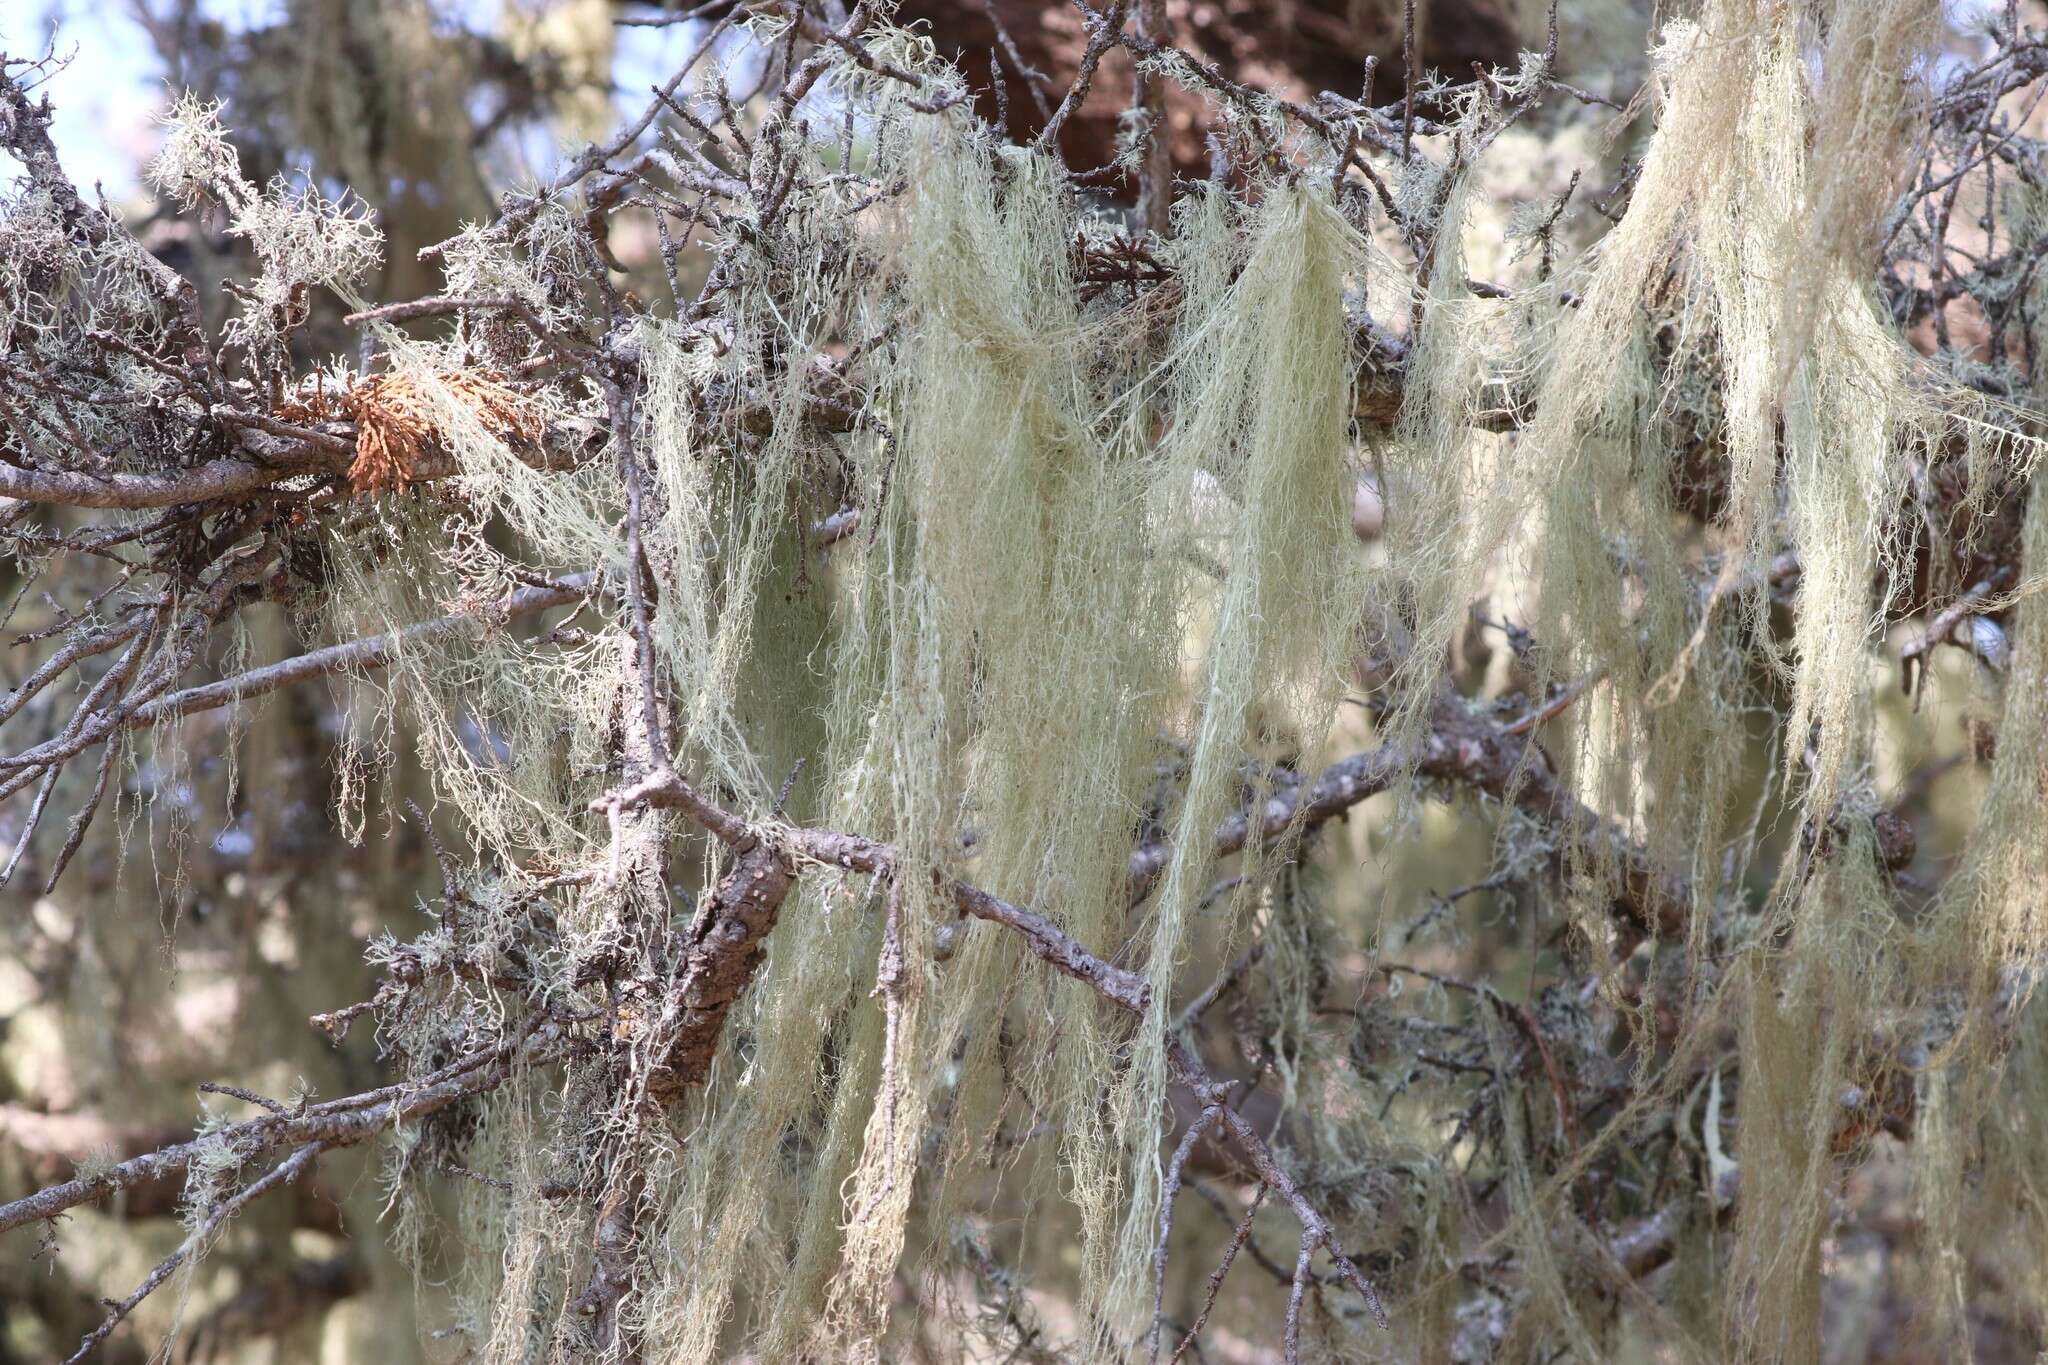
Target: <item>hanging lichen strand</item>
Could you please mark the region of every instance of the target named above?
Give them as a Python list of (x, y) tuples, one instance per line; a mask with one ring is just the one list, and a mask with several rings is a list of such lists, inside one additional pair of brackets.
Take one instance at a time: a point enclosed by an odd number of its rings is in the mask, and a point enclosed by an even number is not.
[[(1970, 364), (1910, 339), (1875, 280), (1930, 97), (1919, 77), (1941, 33), (1933, 0), (1711, 1), (1656, 35), (1621, 207), (1575, 252), (1543, 236), (1540, 268), (1476, 279), (1492, 148), (1557, 90), (1554, 51), (1395, 112), (1268, 100), (1134, 32), (1126, 56), (1221, 103), (1210, 181), (1176, 183), (1166, 228), (1142, 232), (1051, 149), (1001, 139), (930, 44), (856, 4), (830, 40), (784, 18), (750, 21), (784, 80), (744, 119), (708, 60), (700, 100), (635, 170), (526, 196), (437, 249), (451, 307), (359, 313), (375, 356), (287, 383), (293, 302), (316, 284), (346, 294), (375, 251), (350, 206), (245, 183), (210, 110), (183, 102), (160, 179), (221, 201), (265, 269), (234, 340), (276, 407), (238, 429), (321, 438), (260, 488), (322, 491), (260, 554), (202, 581), (193, 539), (114, 657), (165, 689), (198, 652), (190, 623), (288, 560), (298, 620), (348, 643), (339, 799), (351, 838), (398, 818), (398, 755), (416, 758), (445, 832), (435, 927), (371, 945), (387, 984), (322, 1026), (370, 1015), (398, 1083), (307, 1142), (387, 1131), (392, 1234), (478, 1360), (1162, 1359), (1212, 1320), (1271, 1307), (1286, 1359), (1820, 1361), (1825, 1247), (1845, 1179), (1880, 1151), (1920, 1214), (1929, 1349), (1967, 1346), (1969, 1219), (2030, 1239), (1999, 1279), (2018, 1312), (2048, 1315), (2040, 1253), (2048, 1026), (2032, 989), (2048, 952), (2048, 496), (2037, 491), (2038, 389), (2009, 354)], [(1981, 776), (1937, 887), (1916, 884), (1892, 788), (1964, 690), (1952, 670), (1923, 714), (1893, 698), (1885, 633), (1916, 613), (1942, 623), (1907, 658), (1972, 629)], [(636, 185), (666, 235), (692, 193), (707, 277), (655, 310), (624, 293), (591, 229)], [(307, 1114), (280, 1114), (188, 1152), (192, 1228), (232, 1205), (233, 1174)], [(1426, 799), (1457, 794), (1482, 866), (1407, 866)], [(53, 399), (21, 399), (37, 447), (0, 471), (26, 488), (59, 467)], [(31, 780), (89, 744), (82, 720), (0, 770), (10, 792)], [(54, 278), (96, 269), (23, 225), (0, 224)], [(1514, 925), (1463, 975), (1478, 893)], [(148, 693), (99, 737), (211, 705)], [(19, 306), (0, 340), (39, 347), (71, 323)], [(107, 469), (80, 475), (88, 497), (189, 471)], [(1215, 1205), (1221, 1261), (1183, 1256)], [(24, 294), (30, 271), (0, 251), (0, 298)], [(124, 292), (86, 321), (134, 329)], [(1388, 792), (1362, 833), (1338, 822)]]

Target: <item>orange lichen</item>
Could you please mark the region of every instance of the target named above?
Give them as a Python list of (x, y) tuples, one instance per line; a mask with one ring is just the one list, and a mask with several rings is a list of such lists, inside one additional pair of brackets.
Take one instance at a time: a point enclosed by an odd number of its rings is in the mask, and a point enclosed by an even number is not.
[[(348, 472), (351, 489), (360, 495), (402, 489), (418, 479), (427, 447), (440, 436), (431, 400), (410, 376), (385, 373), (354, 381), (338, 394), (330, 394), (318, 383), (309, 394), (304, 388), (279, 414), (293, 421), (345, 419), (354, 423), (356, 452)], [(435, 376), (435, 381), (498, 434), (531, 440), (538, 439), (542, 425), (520, 394), (506, 386), (496, 371), (477, 369), (445, 371)]]

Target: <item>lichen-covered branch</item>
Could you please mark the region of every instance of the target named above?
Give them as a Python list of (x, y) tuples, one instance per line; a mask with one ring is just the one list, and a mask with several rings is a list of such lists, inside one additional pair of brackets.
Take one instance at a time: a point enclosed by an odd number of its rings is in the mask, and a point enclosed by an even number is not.
[[(656, 1360), (1200, 1355), (1223, 1321), (1284, 1357), (1603, 1358), (1646, 1340), (1682, 1359), (1818, 1359), (1830, 1230), (1865, 1165), (1922, 1195), (1898, 1263), (1959, 1290), (1927, 1329), (1965, 1355), (1984, 1286), (1960, 1229), (2009, 1225), (2037, 1163), (2047, 853), (2034, 834), (2048, 748), (2048, 503), (2040, 362), (2048, 197), (2039, 122), (2048, 40), (2005, 13), (1959, 35), (1928, 4), (1719, 0), (1630, 37), (1559, 6), (1528, 18), (1519, 63), (1430, 73), (1439, 15), (1408, 7), (1348, 73), (1308, 85), (1213, 44), (1217, 14), (1249, 32), (1239, 0), (1000, 5), (924, 30), (910, 4), (783, 0), (617, 17), (681, 41), (620, 126), (490, 209), (481, 185), (430, 231), (392, 208), (433, 176), (373, 152), (360, 200), (330, 167), (268, 181), (216, 105), (177, 95), (147, 177), (163, 209), (124, 220), (69, 180), (35, 89), (50, 65), (0, 56), (0, 144), (21, 172), (0, 195), (0, 542), (8, 552), (0, 874), (96, 897), (104, 839), (152, 836), (173, 896), (239, 855), (197, 840), (273, 792), (238, 724), (176, 723), (325, 677), (339, 686), (264, 722), (294, 731), (310, 884), (357, 856), (328, 841), (419, 833), (434, 899), (344, 915), (375, 976), (315, 1022), (385, 1084), (319, 1104), (218, 1087), (264, 1113), (115, 1161), (38, 1167), (50, 1187), (0, 1206), (2, 1232), (123, 1192), (182, 1190), (191, 1235), (91, 1331), (92, 1350), (244, 1207), (337, 1149), (382, 1139), (404, 1243), (447, 1243), (450, 1333), (469, 1354)], [(127, 979), (51, 900), (19, 926), (44, 978)], [(211, 917), (204, 933), (269, 962), (319, 923)], [(1365, 18), (1314, 3), (1265, 20), (1323, 51)], [(1176, 1213), (1200, 1171), (1242, 1182), (1198, 1228)], [(173, 229), (206, 235), (186, 279)]]

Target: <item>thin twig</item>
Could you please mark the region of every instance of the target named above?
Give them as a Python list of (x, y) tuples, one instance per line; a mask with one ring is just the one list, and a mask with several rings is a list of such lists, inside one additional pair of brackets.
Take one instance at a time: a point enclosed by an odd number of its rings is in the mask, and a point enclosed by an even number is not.
[(162, 1259), (131, 1295), (112, 1305), (106, 1318), (85, 1337), (65, 1365), (78, 1365), (150, 1294), (156, 1290), (183, 1263), (201, 1249), (228, 1218), (273, 1189), (297, 1179), (328, 1144), (317, 1141), (297, 1149), (264, 1176), (211, 1208), (178, 1248)]

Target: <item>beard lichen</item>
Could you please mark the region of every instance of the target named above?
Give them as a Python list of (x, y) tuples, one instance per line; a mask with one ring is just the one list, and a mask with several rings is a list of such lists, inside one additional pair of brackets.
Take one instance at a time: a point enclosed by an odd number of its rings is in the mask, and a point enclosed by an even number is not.
[[(719, 254), (726, 314), (636, 318), (607, 343), (637, 377), (625, 398), (586, 382), (504, 389), (538, 344), (508, 324), (431, 341), (377, 324), (385, 372), (345, 390), (360, 433), (404, 403), (358, 488), (405, 484), (428, 444), (458, 471), (434, 495), (367, 500), (331, 522), (319, 619), (336, 637), (393, 636), (383, 680), (354, 684), (348, 744), (386, 762), (401, 730), (470, 838), (459, 925), (378, 952), (435, 983), (378, 1016), (385, 1047), (423, 1076), (503, 1025), (511, 993), (458, 963), (520, 958), (519, 993), (600, 1019), (607, 1044), (512, 1072), (460, 1122), (406, 1133), (389, 1171), (407, 1237), (452, 1203), (456, 1320), (483, 1359), (561, 1359), (588, 1347), (588, 1314), (647, 1360), (883, 1358), (932, 1320), (985, 1308), (994, 1263), (1065, 1290), (1071, 1357), (1121, 1361), (1149, 1324), (1168, 1173), (1169, 1011), (1197, 954), (1246, 959), (1242, 1031), (1282, 1091), (1276, 1143), (1356, 1220), (1418, 1358), (1477, 1358), (1450, 1282), (1512, 1246), (1517, 1282), (1488, 1279), (1486, 1301), (1512, 1320), (1487, 1349), (1603, 1356), (1627, 1327), (1684, 1359), (1816, 1360), (1823, 1245), (1835, 1189), (1896, 1108), (1918, 1108), (1917, 1176), (1936, 1258), (1954, 1251), (1965, 1205), (2039, 1206), (2048, 1172), (2020, 1134), (2045, 1082), (2031, 985), (2043, 958), (2048, 730), (2048, 497), (2031, 496), (2019, 551), (2034, 574), (1978, 604), (2012, 620), (1997, 751), (1959, 871), (1911, 913), (1883, 873), (1872, 658), (1929, 545), (1901, 531), (1916, 469), (1965, 465), (1975, 488), (2018, 488), (2038, 459), (2024, 419), (1927, 364), (1887, 316), (1871, 282), (1872, 231), (1912, 155), (1901, 66), (1931, 46), (1931, 6), (1849, 0), (1818, 34), (1802, 11), (1714, 0), (1664, 31), (1635, 188), (1611, 232), (1526, 291), (1477, 291), (1465, 273), (1471, 165), (1404, 180), (1401, 203), (1427, 207), (1426, 279), (1407, 282), (1320, 177), (1282, 171), (1184, 190), (1157, 256), (1169, 299), (1083, 290), (1074, 245), (1115, 231), (1043, 151), (1001, 145), (945, 96), (959, 81), (916, 36), (877, 29), (864, 50), (940, 92), (937, 112), (842, 52), (828, 82), (861, 108), (864, 173), (908, 190), (881, 204), (844, 176)], [(1307, 871), (1306, 803), (1252, 821), (1222, 867), (1214, 831), (1327, 749), (1359, 655), (1405, 655), (1370, 703), (1400, 780), (1479, 760), (1430, 754), (1430, 726), (1483, 708), (1444, 693), (1442, 670), (1483, 594), (1529, 606), (1528, 694), (1580, 698), (1556, 719), (1560, 765), (1520, 748), (1491, 799), (1550, 782), (1547, 836), (1504, 822), (1502, 865), (1556, 877), (1573, 937), (1613, 956), (1580, 997), (1510, 1004), (1490, 987), (1391, 1020), (1393, 992), (1357, 1002), (1348, 1053), (1319, 1038), (1325, 959), (1383, 948)], [(666, 1076), (682, 962), (725, 864), (670, 811), (601, 806), (668, 760), (772, 840), (798, 825), (862, 832), (894, 847), (891, 876), (805, 867), (696, 1088)], [(1573, 1179), (1660, 1120), (1708, 1174), (1675, 1220), (1711, 1243), (1731, 1217), (1726, 1260), (1679, 1253), (1673, 1291), (1651, 1294), (1572, 1202)], [(159, 174), (221, 195), (284, 291), (359, 275), (368, 228), (339, 205), (245, 185), (205, 111), (188, 108)], [(568, 317), (573, 212), (540, 203), (510, 235), (470, 230), (447, 253), (451, 292), (500, 292), (542, 324)], [(1425, 1062), (1500, 1086), (1545, 1028), (1570, 1032), (1580, 1064), (1636, 1088), (1598, 1133), (1579, 1131), (1554, 1060), (1447, 1143)], [(995, 926), (958, 917), (941, 886), (966, 878), (1144, 978), (1153, 1014), (1133, 1022)], [(1360, 326), (1403, 337), (1405, 403), (1390, 431), (1355, 422)], [(496, 608), (537, 575), (594, 572), (591, 599), (542, 638), (505, 629)], [(1384, 455), (1385, 556), (1362, 552), (1350, 516), (1369, 445)], [(1743, 733), (1774, 696), (1782, 709), (1772, 790), (1745, 792)], [(1725, 496), (1700, 528), (1678, 530), (1684, 486), (1702, 458), (1724, 470)], [(1487, 1227), (1460, 1163), (1485, 1151), (1507, 1212)], [(1434, 138), (1483, 147), (1496, 113), (1478, 100)], [(455, 1155), (492, 1176), (431, 1196), (424, 1180)], [(1316, 1329), (1350, 1359), (1382, 1349), (1335, 1315)], [(567, 465), (533, 457), (548, 429), (587, 437)], [(1135, 842), (1164, 843), (1155, 886), (1131, 873)], [(339, 225), (332, 260), (305, 249), (303, 221)], [(1450, 1063), (1429, 1049), (1458, 1025), (1482, 1045)], [(1675, 929), (1643, 918), (1646, 885), (1674, 904)], [(408, 624), (453, 613), (476, 628), (406, 634)], [(1724, 1123), (1722, 1045), (1740, 1062)], [(1388, 1209), (1413, 1236), (1373, 1241)], [(2048, 1300), (2035, 1265), (2012, 1292)]]

